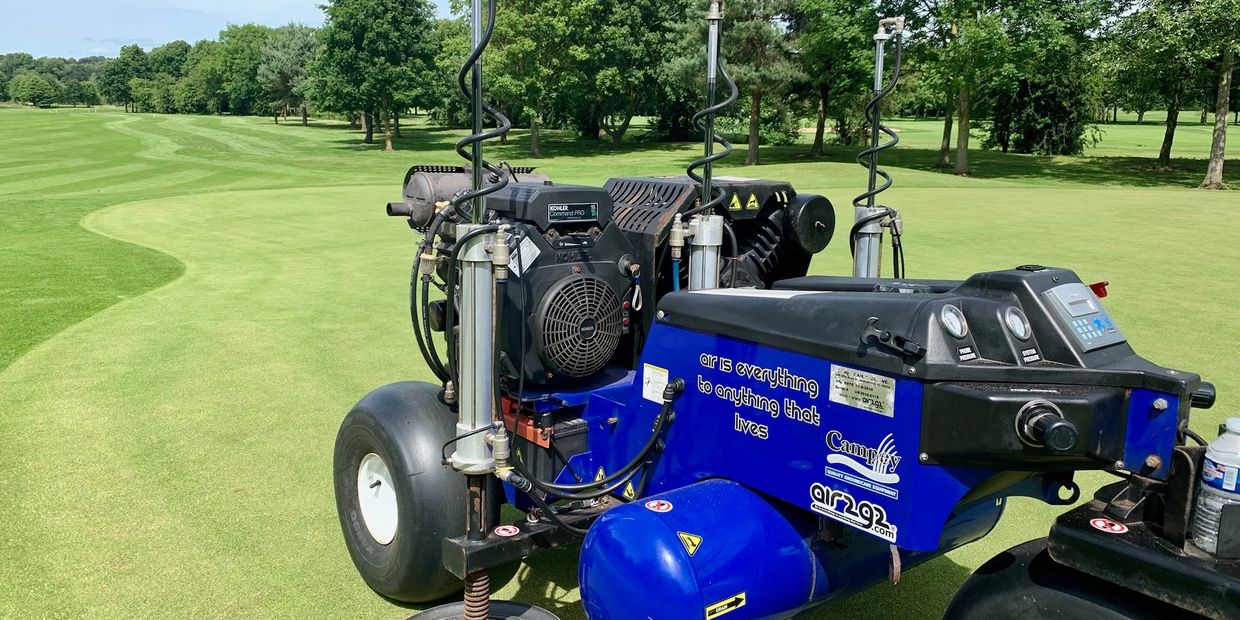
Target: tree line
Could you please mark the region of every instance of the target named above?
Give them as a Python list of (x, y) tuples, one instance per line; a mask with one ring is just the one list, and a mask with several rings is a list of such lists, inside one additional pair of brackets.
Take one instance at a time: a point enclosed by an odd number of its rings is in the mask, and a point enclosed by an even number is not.
[[(887, 113), (944, 119), (938, 165), (968, 175), (970, 146), (1013, 152), (1052, 155), (1077, 155), (1098, 139), (1098, 123), (1116, 122), (1120, 109), (1136, 114), (1140, 123), (1148, 110), (1166, 111), (1165, 131), (1157, 165), (1169, 166), (1182, 113), (1200, 111), (1199, 123), (1214, 122), (1213, 147), (1205, 186), (1220, 186), (1227, 126), (1240, 87), (1232, 79), (1240, 38), (1239, 0), (731, 0), (726, 3), (725, 62), (740, 89), (740, 100), (717, 125), (749, 146), (746, 164), (759, 164), (759, 145), (796, 143), (805, 124), (813, 131), (811, 154), (821, 155), (827, 143), (856, 144), (865, 138), (862, 108), (871, 94), (877, 16), (906, 16), (902, 85), (888, 100)], [(317, 29), (294, 24), (278, 28), (249, 24), (228, 26), (216, 40), (177, 41), (149, 50), (126, 45), (115, 59), (34, 59), (17, 53), (0, 57), (0, 93), (23, 103), (90, 105), (100, 100), (141, 112), (288, 116), (330, 113), (346, 116), (372, 142), (377, 132), (390, 150), (404, 114), (424, 110), (439, 125), (467, 126), (469, 109), (455, 88), (456, 72), (471, 48), (465, 18), (436, 19), (430, 0), (334, 0), (324, 5), (325, 24)], [(487, 66), (488, 97), (530, 135), (530, 157), (541, 156), (541, 131), (551, 127), (622, 148), (635, 118), (648, 117), (651, 130), (642, 139), (683, 140), (698, 138), (690, 120), (702, 102), (706, 0), (688, 4), (666, 0), (502, 0)]]

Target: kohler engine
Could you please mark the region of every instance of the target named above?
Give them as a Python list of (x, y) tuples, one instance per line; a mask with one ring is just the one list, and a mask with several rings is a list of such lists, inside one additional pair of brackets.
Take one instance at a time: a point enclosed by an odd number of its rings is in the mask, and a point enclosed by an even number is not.
[(501, 371), (507, 376), (538, 385), (580, 380), (600, 373), (615, 359), (622, 365), (632, 356), (633, 342), (630, 333), (632, 302), (641, 268), (635, 261), (633, 248), (624, 234), (613, 223), (614, 202), (604, 189), (544, 183), (514, 183), (486, 198), (487, 210), (511, 225), (511, 276), (502, 297), (503, 332), (499, 335)]
[[(500, 374), (517, 384), (536, 386), (603, 384), (618, 379), (636, 366), (659, 298), (686, 281), (687, 260), (674, 270), (669, 235), (677, 217), (700, 204), (700, 185), (686, 177), (640, 177), (611, 179), (603, 188), (557, 185), (527, 168), (505, 168), (510, 184), (485, 198), (484, 220), (509, 225), (510, 276), (498, 300), (503, 318), (498, 338)], [(716, 180), (731, 196), (725, 218), (736, 239), (722, 248), (720, 286), (768, 288), (777, 280), (806, 275), (812, 255), (828, 246), (836, 226), (832, 204), (821, 196), (799, 194), (786, 182), (724, 177)], [(405, 201), (388, 205), (389, 214), (409, 217), (411, 225), (421, 229), (468, 185), (468, 169), (439, 166), (415, 166), (405, 178)], [(431, 329), (443, 331), (443, 302), (427, 302)], [(440, 257), (452, 248), (450, 238), (434, 246)], [(446, 261), (439, 260), (436, 269), (446, 269)]]

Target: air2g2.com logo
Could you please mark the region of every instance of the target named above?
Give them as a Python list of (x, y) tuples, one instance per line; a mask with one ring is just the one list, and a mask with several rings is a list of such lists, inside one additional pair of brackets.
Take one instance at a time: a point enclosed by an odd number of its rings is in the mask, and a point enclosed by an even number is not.
[(810, 488), (811, 510), (868, 532), (890, 542), (895, 542), (898, 528), (887, 521), (886, 511), (883, 507), (865, 500), (857, 500), (847, 492), (830, 489), (820, 483), (813, 483)]

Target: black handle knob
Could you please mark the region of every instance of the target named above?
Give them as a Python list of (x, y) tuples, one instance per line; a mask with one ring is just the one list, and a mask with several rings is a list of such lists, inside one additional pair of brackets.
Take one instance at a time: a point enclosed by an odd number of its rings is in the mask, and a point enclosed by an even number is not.
[(1019, 421), (1019, 427), (1026, 442), (1034, 446), (1043, 448), (1055, 454), (1063, 454), (1072, 451), (1078, 443), (1079, 434), (1074, 424), (1063, 418), (1059, 411), (1048, 404), (1033, 404), (1024, 408)]
[(1198, 388), (1191, 394), (1190, 403), (1193, 408), (1202, 409), (1209, 409), (1214, 405), (1216, 398), (1216, 389), (1213, 383), (1206, 382), (1202, 382)]

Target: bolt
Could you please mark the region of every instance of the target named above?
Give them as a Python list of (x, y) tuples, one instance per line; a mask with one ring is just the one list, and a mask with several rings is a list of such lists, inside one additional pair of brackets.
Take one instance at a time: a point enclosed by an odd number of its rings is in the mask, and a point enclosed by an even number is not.
[(926, 453), (921, 453), (919, 456), (919, 460), (922, 462), (928, 462), (930, 456)]
[(659, 320), (664, 320), (666, 315), (662, 310), (658, 311), (656, 315)]
[(1157, 398), (1152, 404), (1154, 410), (1161, 413), (1165, 411), (1169, 408), (1169, 404), (1166, 399), (1162, 398)]
[(1113, 465), (1114, 468), (1118, 470), (1123, 470), (1125, 466), (1124, 462), (1121, 460), (1117, 460)]
[(617, 425), (619, 420), (618, 417), (612, 416), (614, 417), (609, 417), (607, 420), (607, 424), (611, 426), (613, 426)]
[(909, 366), (907, 370), (907, 374), (911, 375), (915, 375), (916, 373), (916, 369), (917, 368)]
[(369, 484), (369, 488), (373, 489), (378, 487), (381, 486), (382, 482), (381, 480), (376, 478)]
[(1162, 465), (1162, 461), (1160, 457), (1156, 455), (1150, 455), (1145, 458), (1144, 464), (1147, 468), (1155, 470), (1159, 469)]

